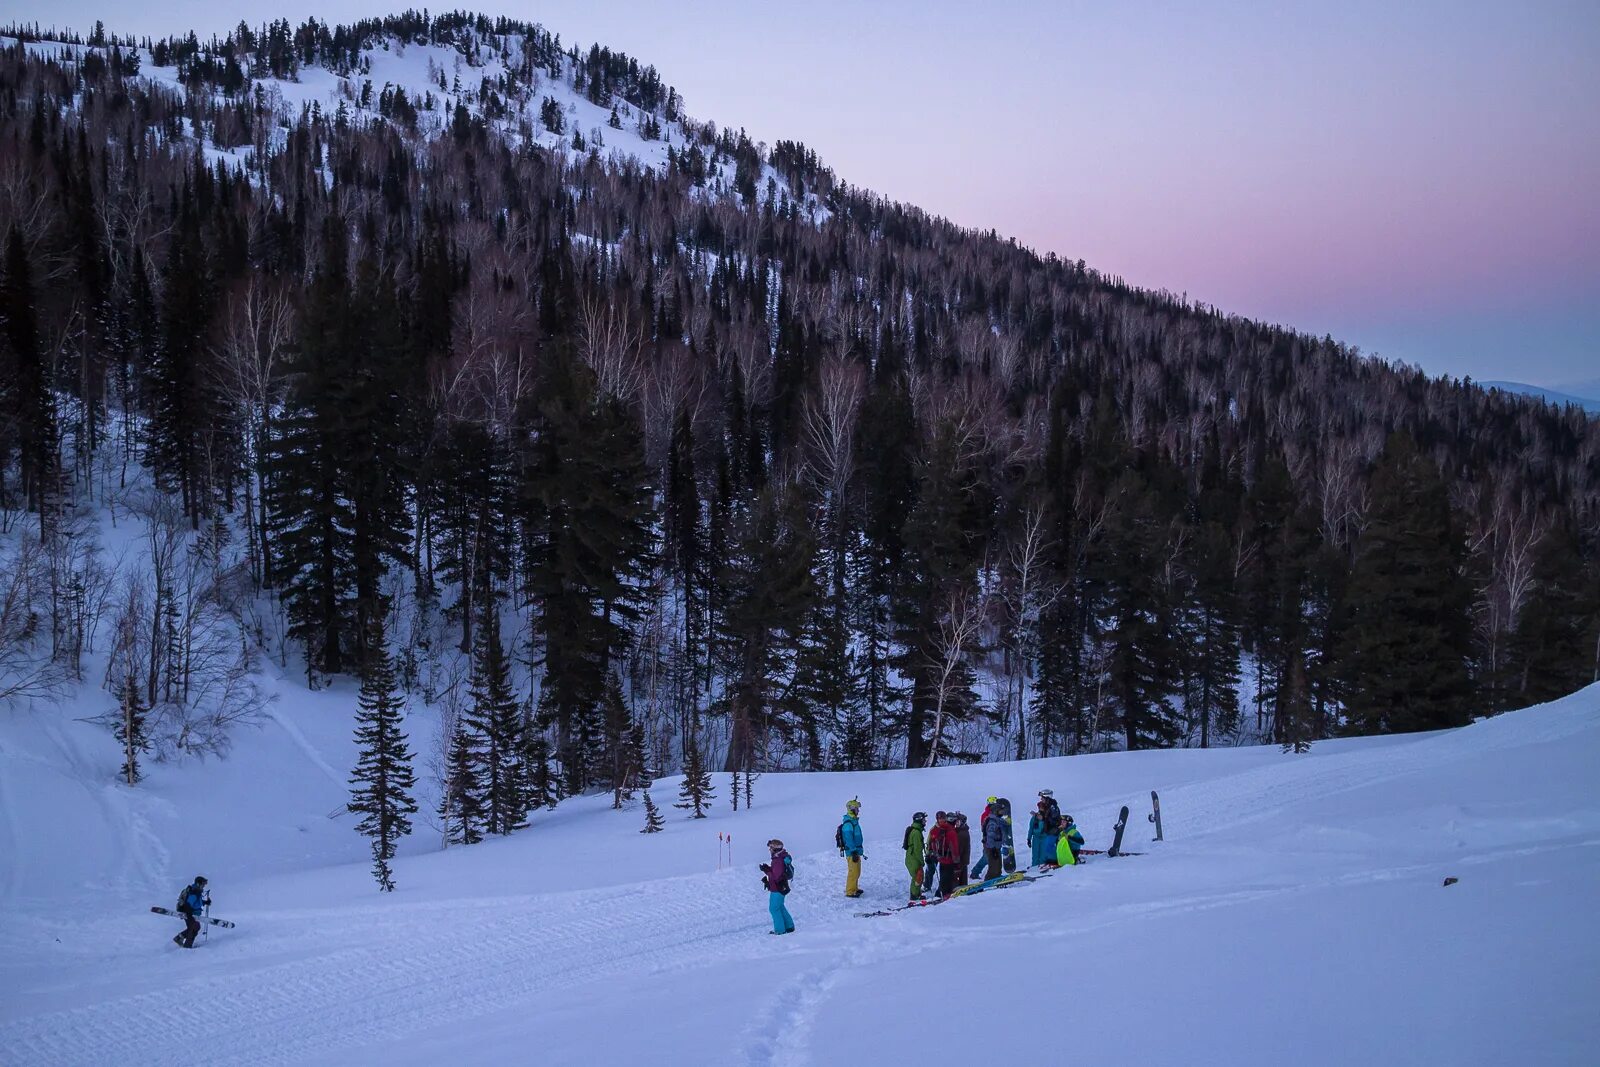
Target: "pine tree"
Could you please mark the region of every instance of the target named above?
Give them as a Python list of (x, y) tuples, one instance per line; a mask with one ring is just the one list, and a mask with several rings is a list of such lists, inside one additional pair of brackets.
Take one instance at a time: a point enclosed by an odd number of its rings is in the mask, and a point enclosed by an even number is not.
[(1469, 719), (1472, 684), (1467, 665), (1471, 637), (1470, 592), (1462, 578), (1464, 550), (1452, 516), (1447, 491), (1433, 461), (1420, 453), (1411, 437), (1398, 432), (1390, 437), (1371, 480), (1368, 522), (1359, 540), (1349, 583), (1350, 624), (1342, 657), (1348, 688), (1348, 728), (1358, 733), (1392, 733), (1464, 725)]
[(136, 680), (131, 672), (125, 677), (120, 690), (118, 715), (114, 732), (117, 739), (123, 746), (124, 760), (119, 772), (130, 786), (136, 784), (143, 778), (138, 758), (149, 749), (149, 744), (146, 732), (148, 711)]
[(471, 707), (466, 724), (476, 735), (486, 832), (503, 835), (525, 826), (528, 807), (527, 772), (522, 763), (524, 752), (522, 710), (510, 687), (509, 667), (500, 638), (498, 613), (490, 609), (480, 627), (470, 691)]
[(664, 819), (654, 802), (648, 790), (644, 793), (645, 817), (645, 825), (640, 833), (657, 833), (662, 831), (664, 827)]
[(680, 801), (673, 806), (682, 810), (692, 810), (692, 818), (706, 818), (705, 811), (714, 796), (710, 773), (704, 768), (697, 736), (698, 731), (692, 727), (688, 733), (683, 781), (680, 790)]
[[(0, 418), (0, 504), (5, 504), (4, 479), (13, 446), (19, 452), (22, 495), (27, 508), (39, 513), (42, 531), (59, 476), (59, 441), (52, 385), (39, 339), (34, 291), (27, 253), (20, 233), (14, 226), (9, 232), (4, 261), (0, 268), (0, 409), (5, 412)], [(15, 445), (10, 435), (14, 426)]]
[(1533, 568), (1533, 587), (1521, 612), (1511, 641), (1510, 656), (1516, 672), (1515, 690), (1518, 706), (1549, 701), (1574, 691), (1594, 680), (1592, 663), (1596, 647), (1595, 628), (1600, 619), (1600, 602), (1595, 599), (1594, 583), (1587, 578), (1575, 534), (1569, 525), (1561, 522), (1547, 532), (1537, 548)]
[(481, 841), (484, 830), (483, 784), (481, 777), (481, 758), (462, 714), (454, 727), (448, 755), (441, 799), (440, 817), (445, 829), (446, 840), (454, 843), (471, 844)]
[(745, 805), (746, 811), (753, 807), (753, 787), (754, 781), (760, 776), (757, 772), (749, 771), (744, 774), (743, 782)]
[(526, 589), (537, 606), (536, 624), (545, 674), (540, 711), (541, 725), (554, 725), (566, 791), (577, 794), (606, 776), (603, 703), (608, 675), (629, 641), (628, 625), (638, 618), (641, 590), (651, 552), (650, 501), (641, 434), (631, 414), (616, 399), (600, 395), (593, 374), (562, 346), (550, 353), (532, 423), (532, 441), (523, 459), (519, 489), (526, 535)]
[(364, 816), (356, 830), (371, 839), (374, 875), (381, 891), (390, 892), (394, 887), (389, 861), (395, 856), (397, 839), (410, 833), (412, 827), (409, 816), (418, 810), (411, 793), (415, 783), (407, 737), (402, 728), (402, 702), (379, 619), (368, 626), (371, 635), (365, 657), (355, 737), (361, 755), (350, 780), (352, 797), (347, 810)]
[(738, 811), (741, 798), (741, 790), (740, 773), (738, 769), (731, 771), (730, 780), (730, 797), (733, 810)]
[(1320, 730), (1310, 696), (1304, 654), (1296, 649), (1291, 651), (1283, 684), (1284, 694), (1276, 719), (1279, 741), (1283, 752), (1302, 754), (1309, 751)]

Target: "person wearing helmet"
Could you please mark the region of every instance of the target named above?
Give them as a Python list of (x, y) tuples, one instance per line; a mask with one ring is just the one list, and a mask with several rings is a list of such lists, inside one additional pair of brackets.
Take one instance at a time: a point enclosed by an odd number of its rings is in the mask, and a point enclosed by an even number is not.
[[(980, 831), (979, 838), (981, 850), (977, 861), (970, 871), (970, 878), (974, 881), (979, 880), (985, 869), (990, 863), (986, 842), (988, 838), (988, 824), (998, 805), (998, 798), (992, 796), (987, 799), (986, 805), (980, 816)], [(994, 867), (991, 872), (991, 876), (999, 873), (999, 867)]]
[(790, 890), (790, 884), (794, 871), (792, 859), (779, 839), (773, 839), (768, 842), (770, 857), (769, 863), (761, 864), (759, 868), (763, 873), (763, 886), (769, 891), (769, 910), (773, 923), (772, 935), (781, 935), (795, 932), (794, 922), (787, 909), (785, 899)]
[(847, 859), (846, 896), (853, 898), (862, 896), (863, 892), (859, 887), (861, 864), (864, 857), (864, 840), (859, 821), (860, 799), (852, 799), (846, 806), (846, 813), (839, 829), (838, 840), (841, 855)]
[(1042, 790), (1035, 810), (1030, 818), (1028, 840), (1031, 851), (1031, 867), (1054, 863), (1057, 843), (1057, 833), (1060, 817), (1050, 790)]
[(1063, 815), (1058, 829), (1057, 864), (1061, 866), (1077, 865), (1078, 861), (1078, 851), (1084, 846), (1084, 838), (1070, 815)]
[(903, 850), (905, 854), (905, 865), (910, 877), (910, 900), (915, 901), (922, 899), (924, 891), (925, 833), (926, 812), (915, 812), (903, 836)]
[(928, 852), (938, 865), (939, 877), (938, 893), (941, 898), (949, 898), (955, 887), (955, 869), (959, 862), (959, 844), (956, 834), (956, 829), (944, 811), (936, 812), (936, 823), (928, 837)]
[(185, 923), (184, 931), (174, 936), (173, 941), (182, 947), (193, 949), (194, 939), (201, 929), (201, 925), (197, 918), (210, 905), (208, 882), (204, 876), (196, 876), (193, 882), (183, 890), (179, 897), (176, 910), (183, 916)]
[(987, 867), (989, 878), (997, 878), (1002, 876), (1004, 872), (1002, 854), (1005, 845), (1008, 827), (1004, 817), (995, 810), (983, 823), (981, 840), (984, 852), (977, 868), (974, 869), (973, 877), (977, 878), (979, 871)]

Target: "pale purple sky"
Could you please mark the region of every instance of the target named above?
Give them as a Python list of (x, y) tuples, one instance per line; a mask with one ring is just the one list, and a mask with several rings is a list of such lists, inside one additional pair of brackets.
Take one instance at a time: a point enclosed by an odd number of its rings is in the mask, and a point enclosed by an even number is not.
[[(757, 140), (802, 139), (846, 180), (1154, 288), (1182, 292), (1229, 310), (1326, 334), (1436, 372), (1560, 384), (1600, 374), (1600, 2), (1368, 2), (1109, 3), (1104, 0), (1035, 0), (1006, 4), (822, 0), (809, 4), (550, 0), (539, 3), (485, 3), (483, 10), (539, 21), (571, 43), (596, 40), (655, 64), (697, 117), (746, 128)], [(171, 0), (130, 9), (93, 0), (60, 0), (46, 7), (0, 0), (0, 20), (48, 18), (86, 29), (97, 15), (119, 32), (213, 31), (278, 15), (343, 21), (407, 6), (399, 0)]]

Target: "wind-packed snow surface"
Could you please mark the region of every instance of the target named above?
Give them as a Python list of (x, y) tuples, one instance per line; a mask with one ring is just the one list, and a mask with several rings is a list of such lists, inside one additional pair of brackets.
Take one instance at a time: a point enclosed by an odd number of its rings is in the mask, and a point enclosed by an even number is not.
[[(1017, 1060), (1045, 1064), (1594, 1064), (1600, 1042), (1600, 798), (1600, 685), (1563, 700), (1447, 733), (1321, 743), (1303, 757), (1262, 748), (1133, 753), (906, 772), (766, 775), (757, 782), (754, 811), (731, 811), (724, 774), (712, 818), (691, 822), (669, 807), (678, 781), (659, 781), (652, 793), (669, 817), (666, 833), (642, 837), (640, 805), (613, 812), (606, 797), (568, 801), (513, 838), (439, 852), (434, 834), (419, 830), (396, 865), (399, 892), (377, 894), (349, 816), (329, 817), (344, 803), (351, 694), (335, 691), (283, 700), (230, 760), (161, 768), (135, 790), (113, 783), (118, 754), (103, 733), (52, 711), (0, 715), (0, 1064), (813, 1064)], [(901, 835), (911, 811), (959, 808), (975, 819), (991, 792), (1024, 810), (1048, 786), (1102, 849), (1120, 804), (1134, 808), (1125, 846), (1145, 855), (1085, 864), (1024, 885), (886, 917), (853, 914), (905, 898)], [(216, 914), (237, 921), (188, 953), (170, 943), (177, 922), (151, 914), (198, 872), (211, 877)], [(796, 855), (795, 936), (772, 938), (755, 865), (774, 834)], [(832, 834), (847, 799), (860, 796), (867, 842), (863, 900), (847, 900)], [(1151, 788), (1161, 791), (1167, 841), (1153, 845), (1146, 816)], [(718, 833), (734, 835), (734, 869), (717, 871)]]

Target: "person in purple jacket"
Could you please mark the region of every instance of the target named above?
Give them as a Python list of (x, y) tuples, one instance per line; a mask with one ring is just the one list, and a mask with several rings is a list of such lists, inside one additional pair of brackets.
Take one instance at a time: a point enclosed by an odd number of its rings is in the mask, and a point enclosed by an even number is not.
[(792, 859), (785, 849), (781, 840), (773, 839), (767, 843), (771, 854), (770, 863), (759, 865), (763, 875), (763, 884), (769, 892), (769, 910), (773, 923), (772, 935), (781, 935), (795, 932), (794, 922), (786, 907), (785, 898), (790, 890), (790, 884), (794, 871)]

